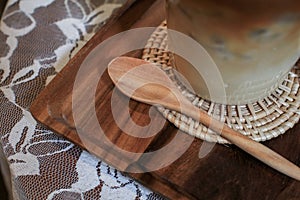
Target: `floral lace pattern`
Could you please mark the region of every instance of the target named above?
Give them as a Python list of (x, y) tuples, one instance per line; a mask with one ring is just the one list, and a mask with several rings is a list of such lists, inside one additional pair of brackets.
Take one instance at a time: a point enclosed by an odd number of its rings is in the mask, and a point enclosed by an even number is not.
[(116, 199), (164, 199), (158, 195), (147, 189), (97, 158), (84, 151), (69, 141), (52, 132), (34, 120), (28, 109), (34, 99), (45, 86), (95, 33), (105, 22), (112, 12), (123, 4), (126, 0), (104, 0), (100, 1), (94, 0), (45, 0), (41, 1), (25, 0), (18, 1), (14, 0), (8, 0), (0, 25), (0, 107), (0, 135), (4, 153), (9, 163), (14, 191), (14, 199)]

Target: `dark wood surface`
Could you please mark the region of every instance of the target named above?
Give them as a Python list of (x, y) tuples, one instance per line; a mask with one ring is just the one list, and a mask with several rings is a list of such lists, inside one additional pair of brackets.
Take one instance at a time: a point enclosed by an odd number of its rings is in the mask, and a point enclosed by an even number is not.
[(1, 0), (0, 3), (0, 19), (2, 15), (7, 2), (7, 0)]
[[(114, 120), (111, 107), (111, 97), (114, 86), (106, 71), (98, 82), (95, 98), (95, 108), (98, 121), (106, 135), (113, 144), (127, 151), (140, 153), (145, 152), (153, 152), (170, 143), (174, 137), (181, 137), (185, 140), (193, 140), (187, 151), (178, 159), (170, 165), (161, 169), (144, 173), (128, 174), (153, 190), (171, 199), (279, 199), (300, 199), (300, 183), (273, 170), (234, 146), (215, 145), (212, 151), (204, 159), (199, 159), (198, 154), (202, 141), (194, 138), (178, 130), (171, 124), (166, 122), (160, 132), (149, 138), (139, 138), (131, 136), (120, 129)], [(93, 124), (89, 125), (89, 104), (84, 101), (86, 89), (89, 85), (89, 81), (99, 79), (97, 72), (99, 68), (104, 67), (106, 63), (94, 63), (96, 67), (83, 79), (87, 81), (76, 89), (82, 92), (79, 101), (83, 103), (75, 106), (82, 108), (82, 121), (91, 128), (85, 132), (85, 142), (78, 135), (80, 124), (75, 126), (72, 110), (72, 98), (74, 81), (77, 73), (83, 61), (96, 46), (110, 37), (125, 30), (140, 27), (157, 26), (165, 19), (164, 6), (164, 0), (140, 0), (136, 1), (129, 1), (109, 19), (107, 23), (76, 55), (41, 93), (32, 104), (31, 111), (35, 118), (59, 134), (65, 137), (121, 170), (144, 168), (139, 163), (160, 163), (165, 157), (158, 155), (146, 160), (139, 154), (133, 157), (120, 154), (103, 141), (103, 138), (92, 134)], [(299, 166), (300, 162), (300, 129), (300, 123), (283, 135), (264, 143), (269, 147), (287, 158)], [(148, 114), (149, 106), (131, 100), (128, 106), (125, 102), (129, 99), (117, 91), (117, 101), (113, 105), (121, 119), (124, 115), (124, 125), (128, 117), (125, 107), (129, 108), (131, 119), (142, 127), (149, 124), (151, 120)], [(113, 59), (109, 57), (114, 49), (127, 45), (126, 41), (116, 41), (113, 46), (106, 46), (107, 59)], [(164, 119), (158, 111), (153, 111), (154, 118), (159, 121)], [(136, 57), (140, 56), (140, 50), (126, 54)], [(148, 35), (142, 35), (136, 40), (147, 41)], [(176, 152), (177, 148), (170, 150)]]

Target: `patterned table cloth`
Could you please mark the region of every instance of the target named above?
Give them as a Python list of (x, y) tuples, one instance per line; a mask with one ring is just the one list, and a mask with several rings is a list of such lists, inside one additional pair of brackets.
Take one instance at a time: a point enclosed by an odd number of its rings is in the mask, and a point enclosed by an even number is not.
[[(51, 200), (58, 199), (123, 199), (146, 199), (164, 199), (141, 185), (77, 146), (71, 142), (54, 133), (34, 120), (29, 110), (31, 104), (35, 98), (47, 84), (94, 34), (111, 14), (123, 4), (126, 0), (19, 0), (9, 0), (1, 18), (0, 31), (0, 124), (1, 150), (4, 156), (1, 161), (2, 173), (9, 178), (13, 199), (47, 199)], [(4, 170), (7, 165), (10, 170)]]

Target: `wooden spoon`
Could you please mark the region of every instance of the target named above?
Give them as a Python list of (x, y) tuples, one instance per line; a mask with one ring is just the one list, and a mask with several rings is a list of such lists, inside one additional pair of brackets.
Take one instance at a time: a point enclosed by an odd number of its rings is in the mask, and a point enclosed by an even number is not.
[(230, 128), (225, 124), (213, 118), (202, 110), (196, 107), (182, 95), (180, 91), (164, 72), (158, 67), (150, 63), (140, 59), (125, 57), (118, 57), (111, 62), (108, 67), (108, 72), (112, 80), (120, 91), (131, 98), (151, 105), (160, 105), (172, 110), (177, 111), (189, 116), (218, 133), (229, 141), (261, 161), (280, 172), (289, 176), (299, 181), (300, 179), (300, 168), (277, 153), (265, 146), (253, 140)]

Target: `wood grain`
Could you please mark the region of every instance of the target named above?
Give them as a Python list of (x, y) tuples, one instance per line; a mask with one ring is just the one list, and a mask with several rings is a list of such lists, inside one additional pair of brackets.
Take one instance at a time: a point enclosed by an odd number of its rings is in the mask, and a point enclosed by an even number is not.
[[(204, 143), (177, 130), (172, 124), (166, 123), (160, 132), (149, 138), (140, 139), (130, 136), (119, 128), (113, 119), (111, 111), (111, 95), (114, 87), (106, 72), (104, 73), (98, 84), (96, 95), (96, 102), (95, 106), (99, 123), (107, 133), (107, 138), (120, 147), (132, 152), (151, 152), (167, 145), (177, 136), (188, 137), (194, 141), (182, 156), (170, 165), (155, 171), (139, 174), (128, 174), (150, 188), (171, 199), (300, 199), (300, 190), (298, 182), (266, 166), (259, 161), (233, 146), (216, 145), (207, 157), (202, 159), (198, 158), (199, 147)], [(100, 146), (102, 139), (86, 132), (86, 138), (90, 139), (88, 143), (83, 143), (78, 135), (79, 127), (75, 127), (72, 111), (72, 97), (74, 81), (79, 68), (86, 57), (97, 45), (106, 39), (122, 31), (138, 27), (158, 26), (165, 17), (164, 12), (164, 1), (158, 0), (140, 0), (136, 1), (130, 1), (121, 9), (112, 16), (107, 23), (76, 55), (41, 93), (31, 106), (31, 112), (36, 119), (58, 133), (94, 154), (111, 163), (117, 163), (119, 169), (142, 168), (136, 161), (144, 160), (144, 157), (127, 158), (108, 151), (106, 147)], [(300, 164), (299, 154), (300, 150), (300, 125), (298, 124), (293, 128), (283, 135), (264, 144), (298, 165)], [(148, 114), (149, 106), (130, 100), (129, 109), (131, 119), (141, 125), (146, 125), (151, 122)], [(120, 93), (116, 93), (118, 102), (119, 116), (127, 116), (124, 109), (124, 102), (128, 100)], [(143, 161), (146, 163), (156, 163), (165, 158), (157, 156)], [(116, 46), (107, 47), (107, 52), (114, 51), (114, 49), (119, 48), (122, 43), (117, 43)], [(154, 119), (163, 120), (159, 113), (154, 111)], [(141, 53), (137, 51), (130, 54), (132, 56), (137, 56)], [(83, 113), (82, 119), (89, 120), (88, 116)], [(87, 79), (93, 78), (93, 71)], [(146, 40), (142, 37), (136, 39)]]

